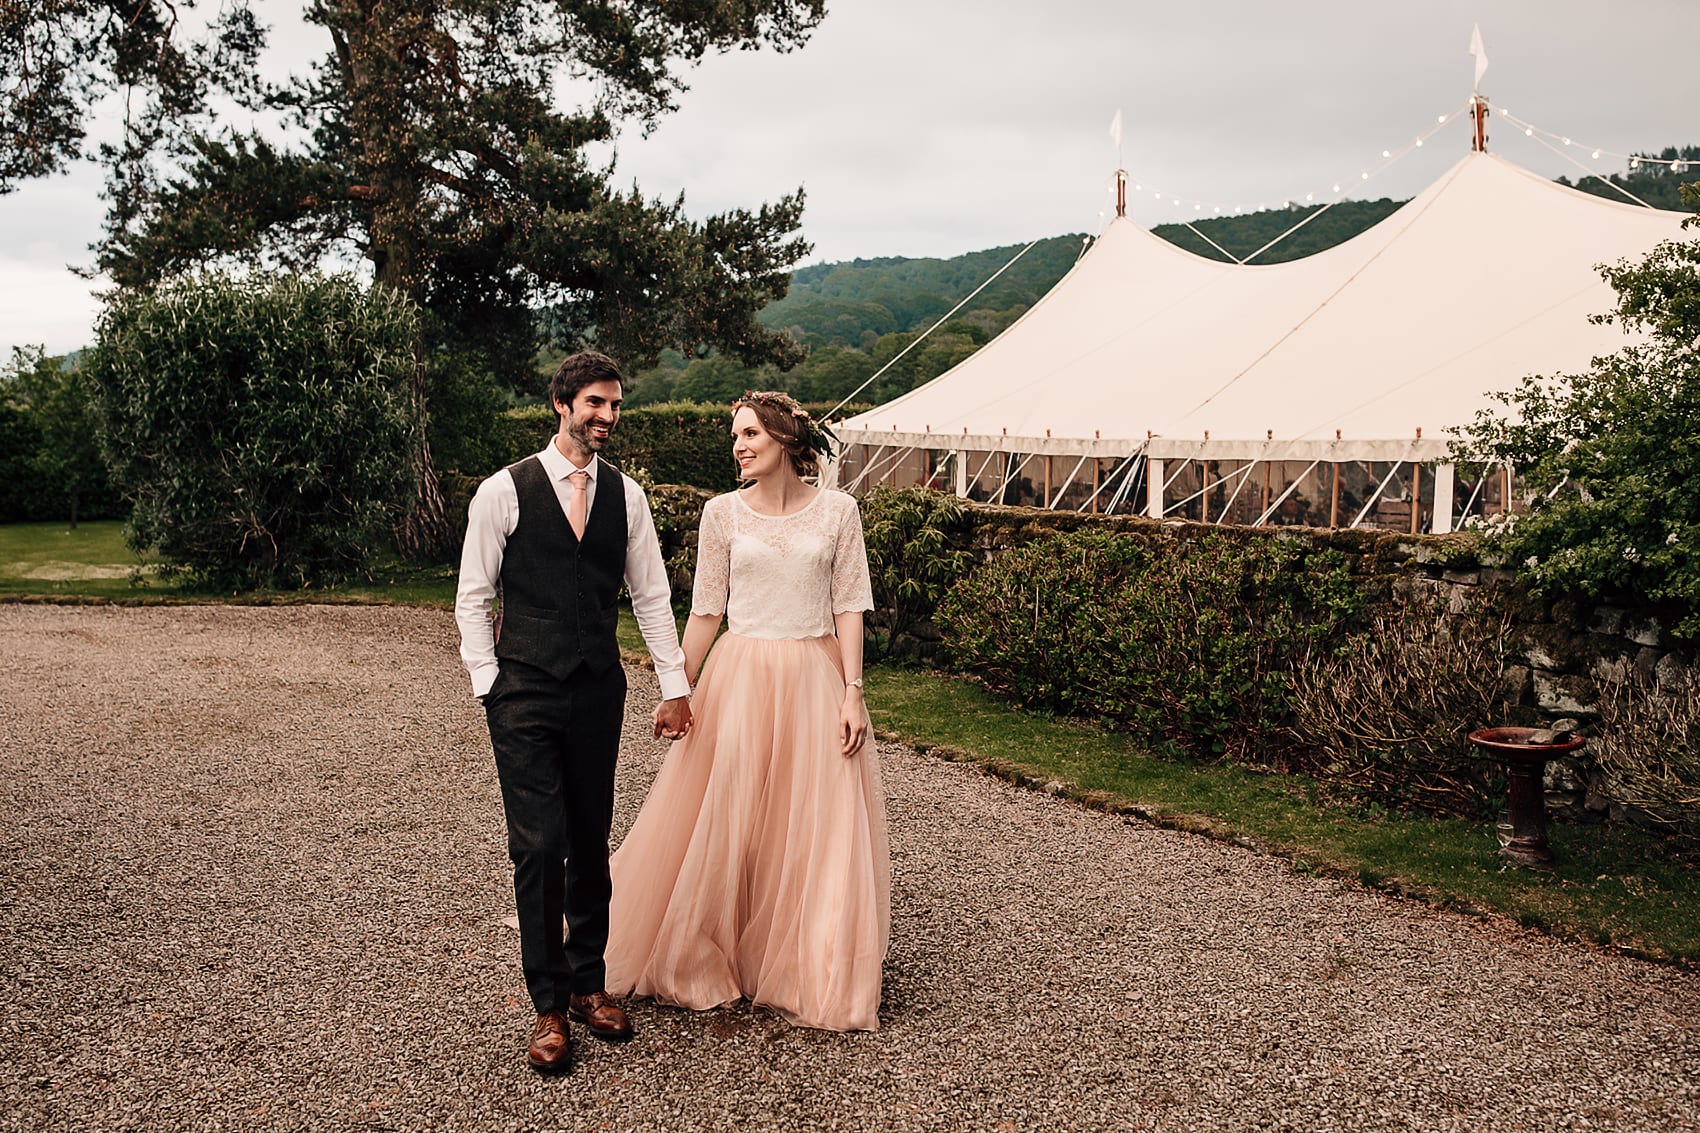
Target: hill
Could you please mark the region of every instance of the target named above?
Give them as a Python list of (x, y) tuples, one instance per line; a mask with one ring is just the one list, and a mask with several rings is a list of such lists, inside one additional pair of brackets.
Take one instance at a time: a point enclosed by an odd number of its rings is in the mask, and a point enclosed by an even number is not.
[[(785, 329), (810, 347), (810, 358), (786, 374), (767, 366), (753, 371), (721, 356), (688, 360), (670, 351), (658, 366), (635, 377), (627, 399), (633, 406), (680, 399), (727, 403), (749, 388), (785, 388), (806, 402), (831, 402), (846, 397), (1013, 257), (1023, 245), (1009, 245), (944, 259), (892, 257), (813, 265), (795, 271), (789, 294), (760, 313), (764, 325)], [(856, 398), (858, 402), (882, 403), (946, 371), (1010, 325), (1064, 275), (1083, 252), (1084, 236), (1072, 234), (1044, 239)], [(1326, 206), (1292, 207), (1155, 227), (1153, 232), (1190, 252), (1213, 259), (1271, 263), (1303, 257), (1339, 244), (1383, 220), (1405, 202), (1384, 198), (1371, 201), (1342, 201), (1267, 250), (1269, 243)], [(1679, 186), (1700, 178), (1662, 166), (1644, 166), (1609, 180), (1657, 208), (1684, 209)], [(1561, 177), (1559, 183), (1620, 201), (1623, 195), (1594, 177), (1573, 183)], [(1666, 149), (1659, 158), (1700, 160), (1700, 146)]]

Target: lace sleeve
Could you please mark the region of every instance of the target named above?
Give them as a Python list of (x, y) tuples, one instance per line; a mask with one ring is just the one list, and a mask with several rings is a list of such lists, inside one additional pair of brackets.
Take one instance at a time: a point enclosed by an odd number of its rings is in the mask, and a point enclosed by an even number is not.
[(873, 606), (870, 577), (859, 510), (854, 499), (847, 496), (841, 511), (833, 560), (831, 595), (833, 614), (871, 610)]
[(730, 564), (730, 539), (725, 527), (726, 518), (723, 508), (716, 506), (724, 497), (718, 497), (704, 506), (699, 527), (691, 611), (693, 615), (722, 615), (726, 613), (729, 590)]

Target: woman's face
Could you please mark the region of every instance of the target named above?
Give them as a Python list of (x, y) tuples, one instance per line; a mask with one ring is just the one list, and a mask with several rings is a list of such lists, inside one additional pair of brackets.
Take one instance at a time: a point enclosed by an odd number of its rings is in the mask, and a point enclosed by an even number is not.
[(758, 480), (774, 474), (787, 465), (788, 457), (782, 445), (765, 430), (754, 410), (746, 406), (740, 408), (734, 416), (732, 426), (733, 454), (745, 479)]

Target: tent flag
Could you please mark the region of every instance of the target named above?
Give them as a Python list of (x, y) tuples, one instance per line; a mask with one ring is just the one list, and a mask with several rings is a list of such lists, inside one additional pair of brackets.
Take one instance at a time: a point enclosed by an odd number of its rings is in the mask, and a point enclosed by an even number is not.
[(1475, 58), (1475, 67), (1474, 80), (1475, 93), (1479, 93), (1479, 88), (1482, 77), (1489, 65), (1489, 61), (1485, 51), (1478, 23), (1473, 28), (1471, 42), (1468, 54)]

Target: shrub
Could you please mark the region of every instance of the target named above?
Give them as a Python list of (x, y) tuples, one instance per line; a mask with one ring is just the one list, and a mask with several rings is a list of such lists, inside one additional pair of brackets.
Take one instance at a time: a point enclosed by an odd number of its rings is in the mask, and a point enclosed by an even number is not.
[(334, 581), (364, 569), (413, 499), (421, 423), (409, 393), (418, 328), (417, 314), (405, 298), (387, 288), (366, 289), (351, 277), (207, 275), (174, 280), (154, 291), (121, 293), (103, 313), (87, 368), (100, 417), (102, 446), (118, 488), (134, 503), (127, 537), (138, 550), (152, 547), (193, 583), (220, 587), (295, 586)]
[(1640, 341), (1594, 361), (1585, 374), (1525, 378), (1516, 390), (1496, 396), (1506, 410), (1483, 411), (1455, 448), (1455, 457), (1512, 462), (1528, 488), (1528, 514), (1489, 529), (1489, 545), (1542, 593), (1621, 597), (1669, 609), (1677, 636), (1700, 638), (1700, 446), (1694, 422), (1700, 418), (1700, 238), (1662, 242), (1642, 262), (1603, 267), (1601, 272), (1619, 294), (1614, 312), (1595, 321), (1616, 322), (1641, 334)]
[(1303, 744), (1302, 769), (1363, 798), (1432, 811), (1476, 815), (1489, 814), (1504, 802), (1504, 779), (1496, 762), (1482, 757), (1467, 740), (1469, 730), (1506, 720), (1505, 665), (1511, 651), (1509, 617), (1486, 606), (1449, 615), (1440, 596), (1424, 592), (1406, 596), (1374, 611), (1368, 627), (1341, 642), (1311, 646), (1295, 665), (1291, 694), (1293, 735)]
[(1700, 836), (1700, 673), (1689, 667), (1665, 680), (1656, 680), (1625, 666), (1617, 672), (1602, 674), (1599, 684), (1600, 731), (1587, 748), (1605, 779), (1606, 793), (1615, 800), (1635, 809), (1650, 824)]
[(0, 497), (0, 521), (61, 519), (75, 527), (79, 519), (106, 519), (124, 515), (121, 503), (112, 489), (96, 441), (97, 426), (80, 368), (66, 366), (61, 358), (50, 357), (39, 347), (14, 348), (12, 362), (0, 370)]
[(1213, 531), (1155, 548), (1126, 534), (1085, 530), (1039, 538), (979, 566), (951, 589), (938, 609), (946, 650), (956, 664), (1021, 702), (1111, 719), (1196, 756), (1276, 756), (1289, 711), (1287, 680), (1293, 658), (1309, 644), (1332, 634), (1363, 602), (1338, 552), (1310, 551), (1276, 538), (1245, 539)]
[(889, 652), (924, 621), (932, 617), (945, 593), (969, 568), (973, 558), (964, 546), (966, 534), (962, 505), (954, 495), (926, 489), (880, 486), (861, 498), (860, 505), (876, 610), (890, 618), (884, 634), (873, 638), (876, 652)]

